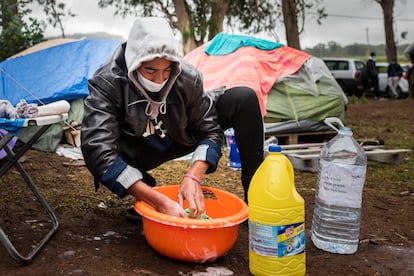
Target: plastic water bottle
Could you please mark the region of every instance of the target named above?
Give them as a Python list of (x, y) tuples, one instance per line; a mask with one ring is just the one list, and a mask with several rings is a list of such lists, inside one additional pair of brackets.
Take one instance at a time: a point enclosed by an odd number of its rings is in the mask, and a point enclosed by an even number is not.
[[(314, 245), (318, 248), (332, 253), (347, 254), (352, 254), (356, 252), (358, 247), (361, 215), (362, 192), (366, 174), (367, 157), (364, 151), (353, 137), (353, 133), (351, 129), (343, 126), (342, 122), (336, 118), (328, 118), (324, 121), (339, 132), (337, 135), (325, 144), (320, 153), (320, 162), (318, 174), (318, 179), (311, 233), (311, 239)], [(338, 122), (341, 126), (338, 131), (331, 123)]]
[(249, 206), (249, 216), (248, 220), (249, 230), (249, 266), (250, 272), (254, 275), (305, 275), (306, 269), (305, 244), (305, 217), (304, 200), (296, 190), (294, 182), (294, 172), (293, 167), (288, 158), (281, 153), (281, 147), (277, 145), (270, 145), (268, 155), (259, 167), (252, 178), (248, 192)]
[(226, 140), (229, 154), (229, 167), (234, 170), (240, 170), (242, 167), (239, 152), (234, 134), (234, 129), (230, 128), (225, 131)]
[(268, 154), (270, 144), (271, 145), (278, 145), (278, 141), (277, 137), (273, 136), (272, 136), (268, 138), (264, 141), (263, 149), (264, 155), (264, 159)]

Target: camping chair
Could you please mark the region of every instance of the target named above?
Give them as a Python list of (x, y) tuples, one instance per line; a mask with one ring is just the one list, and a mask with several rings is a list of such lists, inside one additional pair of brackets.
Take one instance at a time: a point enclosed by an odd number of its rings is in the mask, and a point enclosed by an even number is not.
[[(29, 175), (22, 166), (19, 160), (26, 152), (52, 124), (61, 122), (67, 119), (67, 111), (64, 113), (53, 115), (47, 115), (33, 118), (19, 119), (9, 119), (12, 120), (23, 120), (21, 127), (36, 126), (40, 126), (34, 133), (26, 143), (16, 149), (14, 153), (8, 144), (15, 137), (9, 132), (0, 136), (0, 151), (4, 151), (6, 155), (3, 161), (0, 165), (0, 178), (4, 176), (11, 167), (15, 167), (20, 174), (31, 191), (34, 195), (36, 199), (45, 210), (52, 223), (52, 227), (39, 243), (34, 247), (30, 253), (25, 256), (18, 252), (0, 225), (0, 241), (14, 260), (19, 263), (24, 264), (29, 264), (32, 260), (52, 237), (59, 227), (58, 221), (54, 213), (31, 179)], [(69, 103), (65, 101), (69, 107)], [(2, 128), (1, 122), (0, 124), (0, 128)]]

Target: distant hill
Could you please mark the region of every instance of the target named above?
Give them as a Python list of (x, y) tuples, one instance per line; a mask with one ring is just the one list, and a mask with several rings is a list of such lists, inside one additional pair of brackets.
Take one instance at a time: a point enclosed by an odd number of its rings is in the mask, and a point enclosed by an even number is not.
[[(127, 40), (121, 36), (119, 36), (112, 34), (104, 32), (95, 32), (93, 33), (78, 33), (66, 35), (65, 39), (66, 38), (78, 39), (85, 38), (93, 39), (96, 38), (105, 38), (123, 41)], [(45, 39), (49, 40), (53, 39), (62, 38), (61, 36), (55, 36), (53, 37), (48, 37)]]
[[(360, 44), (356, 43), (349, 45), (342, 46), (333, 42), (329, 44), (322, 44), (317, 45), (312, 48), (308, 48), (304, 49), (304, 51), (314, 56), (319, 57), (350, 57), (363, 59), (367, 59), (371, 51), (376, 52), (377, 57), (377, 61), (386, 61), (386, 48), (385, 44), (374, 45)], [(397, 49), (398, 61), (401, 63), (405, 63), (409, 61), (404, 57), (404, 52), (407, 48), (409, 44), (402, 44), (397, 45)]]

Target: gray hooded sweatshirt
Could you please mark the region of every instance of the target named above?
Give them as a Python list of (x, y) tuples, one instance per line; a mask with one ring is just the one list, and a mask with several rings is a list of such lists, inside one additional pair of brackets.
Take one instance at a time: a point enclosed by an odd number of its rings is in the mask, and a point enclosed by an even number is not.
[[(135, 21), (129, 35), (125, 51), (125, 59), (128, 70), (128, 76), (134, 84), (143, 94), (148, 101), (147, 109), (147, 115), (152, 119), (157, 118), (160, 110), (165, 114), (165, 101), (170, 90), (181, 70), (179, 56), (180, 56), (174, 36), (168, 22), (162, 19), (153, 17), (147, 17)], [(160, 91), (159, 100), (157, 101), (152, 100), (137, 78), (136, 71), (141, 65), (144, 62), (152, 60), (156, 58), (165, 58), (174, 62), (172, 72), (164, 88)]]

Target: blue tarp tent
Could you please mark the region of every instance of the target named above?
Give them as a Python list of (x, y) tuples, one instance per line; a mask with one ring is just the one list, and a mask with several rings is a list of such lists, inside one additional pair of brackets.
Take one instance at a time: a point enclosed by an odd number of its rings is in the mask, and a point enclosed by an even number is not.
[(116, 40), (106, 39), (82, 39), (57, 45), (22, 56), (14, 58), (8, 59), (0, 63), (0, 99), (9, 100), (14, 107), (21, 99), (25, 99), (29, 103), (45, 104), (60, 100), (72, 100), (82, 98), (88, 95), (87, 85), (87, 81), (99, 67), (108, 59), (115, 49), (121, 42)]
[[(0, 100), (7, 100), (14, 106), (23, 99), (27, 102), (42, 105), (61, 100), (70, 101), (71, 107), (66, 125), (73, 121), (80, 124), (83, 116), (83, 98), (88, 95), (87, 81), (102, 64), (111, 56), (114, 51), (122, 42), (117, 40), (107, 39), (81, 39), (61, 42), (57, 40), (45, 42), (28, 49), (19, 54), (0, 63)], [(63, 133), (61, 124), (55, 124), (32, 146), (36, 149), (46, 151), (55, 151), (62, 138)], [(21, 140), (26, 142), (36, 127), (20, 128), (19, 119), (0, 118), (0, 129), (4, 129), (17, 135)]]

